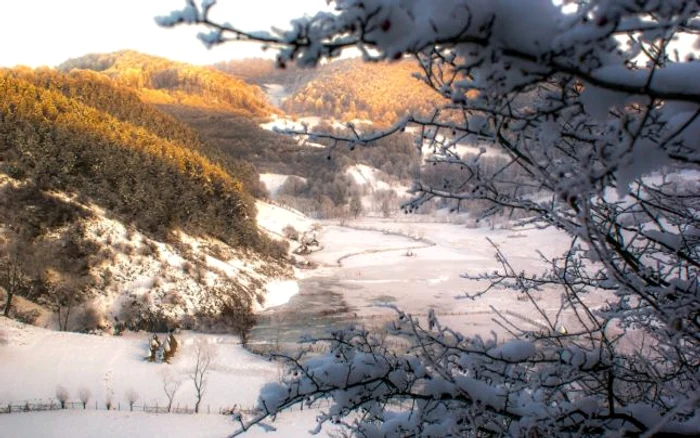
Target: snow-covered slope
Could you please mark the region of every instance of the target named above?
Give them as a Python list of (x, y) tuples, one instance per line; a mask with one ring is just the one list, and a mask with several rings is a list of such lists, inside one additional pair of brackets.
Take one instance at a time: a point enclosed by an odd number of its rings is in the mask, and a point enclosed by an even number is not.
[[(260, 179), (265, 185), (270, 196), (274, 198), (278, 193), (281, 187), (288, 179), (291, 175), (268, 173), (260, 174)], [(306, 178), (296, 177), (301, 179), (302, 181), (306, 182)]]
[(258, 226), (263, 229), (269, 232), (272, 237), (281, 238), (284, 228), (289, 225), (301, 232), (309, 230), (314, 225), (313, 221), (302, 213), (290, 207), (284, 207), (260, 201), (256, 201), (256, 205)]
[(96, 297), (93, 301), (104, 311), (106, 316), (117, 316), (124, 313), (125, 308), (140, 308), (172, 318), (179, 319), (199, 313), (217, 313), (218, 299), (210, 292), (217, 288), (228, 288), (236, 293), (248, 295), (261, 305), (265, 302), (265, 284), (275, 281), (292, 277), (291, 270), (278, 261), (229, 247), (223, 243), (214, 239), (191, 236), (179, 231), (176, 241), (167, 243), (154, 240), (134, 230), (128, 229), (120, 222), (110, 219), (93, 207), (97, 218), (86, 223), (86, 237), (111, 251), (111, 257), (93, 269), (102, 282), (94, 290)]
[[(89, 217), (77, 219), (82, 225), (79, 240), (89, 243), (89, 274), (93, 279), (87, 292), (88, 300), (72, 312), (77, 320), (85, 309), (90, 309), (98, 320), (94, 325), (107, 330), (114, 326), (123, 324), (127, 327), (161, 329), (164, 321), (170, 326), (175, 325), (186, 328), (200, 327), (199, 323), (208, 317), (215, 317), (220, 310), (223, 293), (245, 296), (258, 308), (265, 306), (269, 285), (293, 278), (293, 271), (285, 262), (243, 249), (233, 248), (216, 239), (189, 235), (181, 231), (171, 233), (166, 240), (159, 240), (110, 217), (105, 211), (95, 205), (82, 203), (63, 193), (48, 194), (64, 202), (90, 212)], [(53, 328), (57, 325), (49, 312), (36, 322), (43, 326)], [(61, 242), (62, 230), (50, 232), (46, 239)], [(78, 320), (68, 325), (68, 330), (81, 330), (85, 328)], [(281, 297), (277, 293), (273, 301), (278, 305)], [(0, 186), (12, 182), (0, 179)], [(14, 304), (21, 305), (23, 300), (17, 300)], [(157, 321), (155, 328), (152, 321)]]
[(357, 164), (347, 168), (346, 173), (348, 175), (353, 179), (355, 183), (361, 186), (368, 186), (372, 191), (377, 190), (389, 190), (393, 187), (382, 179), (382, 172), (375, 168), (362, 164)]

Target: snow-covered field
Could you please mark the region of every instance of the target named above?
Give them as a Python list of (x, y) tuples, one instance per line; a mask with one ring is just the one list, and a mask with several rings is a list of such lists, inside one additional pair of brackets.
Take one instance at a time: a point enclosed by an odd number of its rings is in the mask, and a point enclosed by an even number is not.
[[(218, 415), (218, 410), (236, 405), (245, 409), (254, 408), (258, 392), (264, 383), (278, 379), (280, 371), (276, 365), (246, 351), (240, 345), (237, 337), (206, 335), (185, 332), (178, 336), (180, 349), (172, 364), (146, 363), (147, 333), (128, 333), (121, 337), (99, 336), (57, 332), (25, 325), (0, 317), (0, 331), (4, 331), (8, 344), (0, 346), (0, 404), (55, 400), (55, 387), (60, 384), (70, 392), (70, 401), (78, 401), (79, 388), (87, 388), (92, 393), (87, 411), (73, 410), (0, 415), (0, 437), (154, 437), (223, 437), (234, 431), (237, 426), (228, 416)], [(167, 406), (167, 398), (163, 390), (163, 372), (169, 372), (182, 382), (174, 401), (174, 406), (192, 407), (195, 401), (194, 388), (189, 376), (193, 363), (193, 344), (196, 338), (209, 344), (216, 353), (201, 408), (204, 413), (211, 409), (212, 414), (185, 415), (181, 414), (148, 414), (141, 412), (128, 412), (127, 390), (133, 389), (140, 395), (136, 405)], [(315, 411), (285, 413), (276, 425), (281, 431), (273, 436), (305, 436), (315, 423)], [(94, 411), (95, 402), (102, 408), (110, 396), (115, 407), (121, 405), (121, 412)], [(252, 429), (251, 436), (262, 434), (262, 429)]]
[(109, 394), (116, 403), (126, 404), (125, 393), (132, 388), (140, 394), (139, 403), (166, 405), (167, 400), (162, 388), (162, 374), (167, 368), (184, 381), (176, 397), (176, 403), (192, 407), (194, 403), (194, 392), (191, 382), (186, 381), (191, 365), (191, 355), (195, 337), (203, 339), (217, 352), (209, 383), (210, 392), (204, 397), (203, 404), (216, 410), (235, 405), (251, 409), (256, 402), (258, 389), (266, 382), (277, 378), (278, 370), (276, 366), (244, 350), (235, 336), (205, 335), (184, 332), (178, 339), (180, 348), (172, 364), (149, 363), (143, 359), (147, 356), (148, 336), (146, 332), (133, 333), (127, 332), (122, 336), (99, 336), (53, 331), (24, 325), (6, 318), (0, 318), (0, 329), (6, 332), (8, 344), (0, 347), (0, 404), (19, 401), (48, 400), (55, 397), (56, 385), (67, 387), (76, 402), (79, 388), (83, 386), (92, 392), (92, 403), (103, 404)]
[[(231, 434), (238, 426), (229, 417), (220, 415), (185, 415), (145, 414), (140, 412), (94, 411), (84, 411), (62, 411), (27, 413), (0, 416), (0, 437), (45, 438), (128, 438), (181, 438), (222, 438)], [(281, 415), (273, 425), (279, 430), (269, 432), (257, 427), (251, 429), (243, 436), (253, 438), (281, 438), (310, 436), (309, 430), (313, 428), (316, 412), (307, 410), (302, 412), (295, 411)], [(329, 436), (322, 432), (319, 437)]]

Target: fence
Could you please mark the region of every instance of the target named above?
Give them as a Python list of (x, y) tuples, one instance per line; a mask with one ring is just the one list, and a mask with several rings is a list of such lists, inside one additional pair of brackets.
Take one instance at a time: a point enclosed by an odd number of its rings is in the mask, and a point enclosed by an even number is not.
[[(40, 402), (31, 402), (0, 404), (0, 414), (33, 412), (67, 410), (96, 410), (129, 411), (162, 414), (170, 413), (173, 414), (196, 414), (195, 409), (188, 406), (182, 407), (179, 404), (168, 409), (167, 405), (129, 404), (116, 403), (108, 405), (106, 403), (92, 402), (88, 403), (76, 402), (65, 402), (62, 408), (60, 401), (56, 401)], [(229, 415), (235, 413), (239, 413), (247, 415), (252, 415), (258, 412), (254, 409), (241, 409), (236, 406), (232, 407), (220, 407), (213, 410), (209, 404), (205, 406), (200, 406), (199, 414), (206, 414)]]

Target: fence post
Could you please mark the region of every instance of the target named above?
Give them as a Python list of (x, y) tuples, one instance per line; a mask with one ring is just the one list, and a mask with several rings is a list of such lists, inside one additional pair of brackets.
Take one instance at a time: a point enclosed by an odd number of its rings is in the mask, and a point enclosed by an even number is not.
[(98, 410), (98, 403), (96, 399), (95, 402), (95, 410)]
[(121, 404), (122, 403), (118, 402), (118, 409), (120, 412), (121, 408)]
[(207, 405), (207, 413), (210, 414), (210, 405)]

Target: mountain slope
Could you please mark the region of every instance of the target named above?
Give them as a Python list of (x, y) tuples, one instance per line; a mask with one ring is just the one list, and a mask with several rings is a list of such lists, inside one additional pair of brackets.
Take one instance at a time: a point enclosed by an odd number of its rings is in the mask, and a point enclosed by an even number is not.
[(368, 120), (381, 125), (391, 124), (408, 113), (430, 113), (440, 98), (427, 86), (412, 76), (421, 71), (413, 60), (404, 60), (388, 64), (382, 63), (366, 63), (359, 59), (344, 59), (325, 64), (312, 71), (293, 68), (282, 70), (273, 68), (273, 63), (260, 60), (233, 61), (216, 64), (215, 67), (230, 74), (239, 76), (251, 82), (261, 84), (274, 83), (283, 85), (290, 94), (282, 103), (281, 108), (288, 113), (297, 116), (311, 116), (332, 117), (346, 122), (355, 119)]
[(94, 70), (138, 91), (141, 98), (148, 102), (156, 104), (173, 104), (226, 111), (249, 117), (264, 118), (277, 111), (268, 104), (264, 93), (257, 87), (212, 68), (196, 66), (131, 51), (120, 51), (106, 54), (92, 54), (69, 60), (60, 65), (59, 69), (65, 72), (75, 69)]
[(0, 170), (16, 178), (28, 178), (40, 188), (67, 190), (89, 197), (97, 204), (150, 232), (162, 233), (178, 226), (197, 234), (212, 235), (234, 246), (241, 245), (264, 251), (268, 242), (258, 233), (254, 220), (253, 200), (240, 181), (192, 147), (185, 144), (186, 140), (170, 140), (128, 120), (124, 121), (88, 105), (79, 96), (68, 97), (55, 86), (40, 86), (41, 80), (31, 71), (1, 70), (0, 75), (0, 110), (4, 116), (0, 119)]
[[(294, 274), (285, 261), (243, 248), (232, 247), (217, 239), (175, 231), (164, 240), (144, 233), (112, 217), (103, 209), (62, 192), (44, 192), (27, 182), (21, 183), (0, 174), (0, 244), (0, 263), (6, 263), (5, 241), (10, 241), (21, 230), (21, 269), (30, 281), (31, 287), (13, 299), (11, 315), (20, 320), (48, 327), (79, 331), (124, 329), (162, 331), (175, 327), (241, 332), (252, 323), (249, 313), (264, 306), (279, 304), (280, 297), (276, 285), (290, 287), (286, 283)], [(0, 286), (0, 304), (4, 304), (5, 292)], [(270, 209), (261, 203), (265, 212)], [(62, 311), (66, 321), (60, 320)]]

